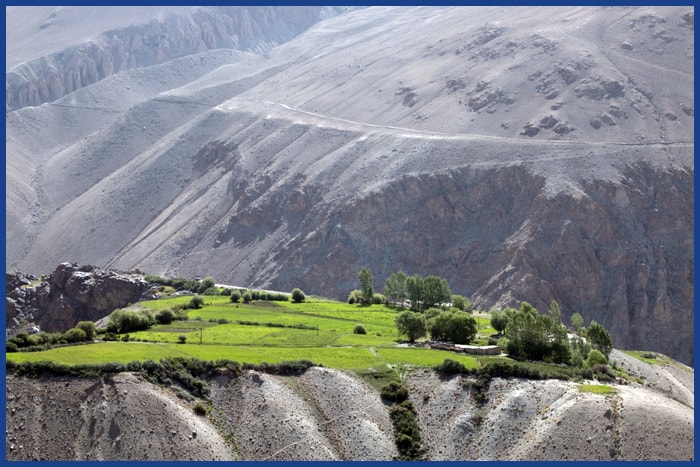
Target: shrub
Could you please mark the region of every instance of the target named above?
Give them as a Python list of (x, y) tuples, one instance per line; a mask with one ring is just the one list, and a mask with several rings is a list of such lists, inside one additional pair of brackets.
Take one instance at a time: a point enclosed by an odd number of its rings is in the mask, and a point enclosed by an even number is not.
[(440, 373), (447, 375), (462, 374), (466, 374), (470, 371), (461, 363), (451, 359), (445, 359), (442, 363), (435, 366), (434, 370)]
[(352, 290), (349, 294), (348, 299), (348, 303), (351, 304), (362, 303), (362, 292), (359, 290)]
[(304, 301), (306, 297), (305, 296), (304, 292), (300, 289), (298, 288), (294, 288), (291, 293), (292, 297), (292, 301), (295, 303), (299, 303)]
[(84, 330), (77, 328), (72, 328), (64, 333), (64, 337), (68, 342), (72, 343), (85, 341), (87, 336)]
[(252, 301), (253, 300), (252, 295), (250, 292), (245, 292), (242, 296), (243, 301), (244, 303), (248, 303)]
[(400, 403), (408, 399), (408, 391), (407, 387), (403, 384), (393, 381), (381, 387), (381, 397), (389, 401), (393, 402)]
[(141, 310), (135, 311), (119, 309), (114, 311), (110, 314), (107, 329), (108, 332), (119, 333), (138, 331), (148, 329), (151, 325), (155, 324), (155, 319), (152, 313), (148, 310)]
[(178, 342), (181, 344), (185, 344), (187, 339), (187, 336), (182, 334), (178, 336)]
[(155, 317), (156, 321), (160, 324), (169, 324), (174, 320), (175, 316), (175, 315), (171, 310), (165, 309), (157, 313)]
[(6, 344), (6, 353), (18, 352), (19, 350), (17, 345), (13, 342), (7, 341)]
[(84, 340), (93, 340), (96, 335), (96, 330), (95, 323), (91, 321), (79, 321), (75, 327), (84, 331), (86, 335)]
[(202, 291), (201, 294), (207, 296), (212, 296), (221, 295), (220, 291), (217, 287), (213, 286)]
[(389, 413), (396, 435), (396, 443), (399, 453), (398, 460), (421, 460), (423, 457), (423, 450), (421, 446), (421, 437), (415, 409), (409, 400), (393, 406), (392, 406)]
[(360, 334), (364, 335), (368, 333), (367, 332), (364, 326), (360, 324), (358, 324), (354, 327), (353, 332), (355, 334)]
[(216, 293), (213, 294), (218, 296), (218, 289), (215, 288), (215, 279), (209, 276), (202, 279), (197, 286), (195, 291), (194, 287), (192, 290), (201, 294), (210, 289), (215, 289)]
[(194, 407), (194, 411), (197, 415), (204, 416), (207, 414), (208, 410), (206, 406), (206, 405), (201, 402), (198, 402)]
[(604, 365), (607, 363), (607, 359), (603, 353), (596, 349), (593, 349), (589, 351), (587, 358), (585, 362), (585, 367), (592, 368), (597, 365)]
[(241, 298), (241, 294), (239, 291), (235, 290), (230, 293), (230, 301), (233, 303), (238, 303)]
[(107, 332), (103, 335), (102, 340), (105, 341), (117, 341), (120, 339), (119, 338), (115, 333), (111, 332)]
[(386, 299), (385, 296), (379, 293), (374, 293), (371, 300), (372, 304), (377, 304), (377, 305), (386, 303)]
[(198, 296), (194, 296), (190, 301), (187, 306), (188, 308), (193, 309), (199, 309), (203, 307), (204, 305), (204, 300), (202, 297)]

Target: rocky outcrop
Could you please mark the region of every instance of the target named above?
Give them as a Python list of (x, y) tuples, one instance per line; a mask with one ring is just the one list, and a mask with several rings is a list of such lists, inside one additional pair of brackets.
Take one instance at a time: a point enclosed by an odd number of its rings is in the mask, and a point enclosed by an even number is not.
[(6, 324), (11, 333), (32, 324), (47, 332), (62, 332), (84, 320), (95, 321), (106, 316), (114, 310), (143, 299), (151, 287), (140, 275), (125, 274), (67, 263), (63, 263), (50, 275), (35, 285), (30, 284), (26, 276), (20, 273), (7, 274), (8, 290), (6, 296)]
[(273, 47), (289, 40), (321, 19), (336, 14), (336, 8), (330, 7), (203, 7), (186, 16), (169, 15), (163, 19), (106, 32), (98, 40), (81, 44), (51, 55), (25, 63), (6, 72), (6, 104), (9, 111), (29, 106), (35, 106), (52, 101), (123, 70), (159, 64), (177, 58), (219, 48), (227, 48), (264, 54)]

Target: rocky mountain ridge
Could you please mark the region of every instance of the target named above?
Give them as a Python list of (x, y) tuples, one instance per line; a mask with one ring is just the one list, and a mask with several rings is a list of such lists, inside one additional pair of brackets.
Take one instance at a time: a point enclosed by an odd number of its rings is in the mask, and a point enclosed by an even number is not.
[[(216, 49), (231, 49), (262, 54), (268, 53), (274, 47), (289, 40), (318, 21), (337, 14), (339, 7), (276, 8), (260, 6), (256, 7), (188, 7), (165, 10), (159, 7), (141, 7), (142, 16), (134, 23), (134, 16), (122, 19), (118, 6), (103, 14), (116, 16), (108, 31), (101, 31), (84, 44), (72, 45), (44, 56), (17, 64), (7, 70), (6, 107), (11, 110), (52, 102), (77, 90), (91, 85), (121, 71), (161, 64), (174, 59)], [(65, 27), (73, 20), (73, 12), (61, 7), (46, 7), (38, 11), (28, 12), (33, 18), (24, 18), (23, 11), (11, 10), (9, 15), (18, 15), (31, 24), (38, 23), (37, 30), (24, 32), (33, 36)], [(8, 42), (11, 60), (18, 61), (16, 57), (27, 51), (15, 52), (12, 46), (24, 38), (11, 36)], [(92, 15), (90, 8), (83, 8), (83, 14)]]
[(344, 300), (362, 266), (373, 270), (377, 290), (392, 271), (446, 277), (455, 292), (470, 297), (482, 309), (528, 301), (543, 311), (555, 299), (567, 320), (574, 311), (609, 328), (617, 347), (653, 349), (693, 365), (693, 211), (694, 201), (693, 10), (685, 7), (373, 8), (350, 11), (322, 21), (264, 55), (207, 52), (112, 77), (76, 91), (50, 105), (18, 109), (7, 114), (7, 268), (40, 274), (65, 261), (185, 277), (212, 275), (222, 282), (276, 290), (302, 289)]
[[(9, 375), (6, 380), (7, 460), (391, 460), (397, 453), (393, 430), (388, 414), (389, 409), (377, 391), (352, 374), (324, 368), (310, 368), (301, 376), (281, 377), (248, 370), (235, 379), (223, 373), (210, 381), (212, 411), (208, 418), (195, 414), (190, 404), (128, 372), (104, 378), (43, 377), (36, 379)], [(681, 365), (649, 365), (615, 351), (612, 356), (630, 375), (643, 378), (644, 384), (611, 385), (616, 393), (606, 396), (581, 391), (576, 383), (553, 380), (539, 381), (495, 378), (489, 386), (486, 404), (480, 405), (473, 400), (473, 379), (466, 377), (440, 377), (431, 370), (415, 370), (406, 374), (409, 397), (417, 411), (426, 460), (692, 460), (694, 455), (693, 371)]]

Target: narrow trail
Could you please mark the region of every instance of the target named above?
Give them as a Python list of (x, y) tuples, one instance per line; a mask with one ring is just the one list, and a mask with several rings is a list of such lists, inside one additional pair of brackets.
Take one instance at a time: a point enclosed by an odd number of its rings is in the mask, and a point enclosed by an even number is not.
[(563, 146), (593, 146), (604, 147), (608, 146), (655, 147), (694, 147), (694, 141), (666, 141), (662, 140), (639, 142), (617, 141), (554, 140), (537, 140), (468, 133), (449, 133), (415, 129), (357, 121), (313, 112), (279, 102), (269, 101), (263, 101), (247, 98), (235, 98), (215, 107), (223, 111), (233, 111), (238, 109), (235, 103), (240, 102), (265, 105), (269, 107), (276, 107), (292, 113), (304, 115), (329, 122), (335, 122), (365, 128), (387, 131), (392, 133), (399, 132), (406, 137), (416, 137), (428, 139), (459, 140), (477, 140), (536, 145), (547, 145), (551, 144)]

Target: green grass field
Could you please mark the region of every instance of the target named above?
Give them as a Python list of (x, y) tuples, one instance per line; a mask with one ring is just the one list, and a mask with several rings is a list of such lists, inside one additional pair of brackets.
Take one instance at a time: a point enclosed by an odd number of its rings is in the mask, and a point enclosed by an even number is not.
[[(65, 364), (79, 364), (157, 360), (171, 356), (187, 356), (205, 360), (226, 359), (255, 364), (306, 359), (327, 367), (362, 372), (375, 369), (382, 371), (394, 367), (432, 367), (449, 358), (460, 362), (469, 368), (478, 367), (478, 360), (473, 357), (444, 351), (398, 346), (399, 337), (394, 322), (398, 311), (382, 305), (362, 306), (322, 299), (309, 299), (302, 303), (260, 301), (234, 304), (225, 296), (203, 296), (205, 304), (204, 308), (189, 310), (187, 321), (175, 321), (170, 324), (152, 326), (149, 330), (129, 333), (129, 342), (100, 342), (91, 344), (61, 347), (39, 352), (22, 352), (6, 354), (6, 358), (16, 362), (49, 360)], [(140, 302), (139, 307), (158, 311), (189, 303), (191, 296), (183, 296)], [(367, 334), (353, 334), (356, 324), (363, 324)], [(186, 336), (186, 343), (177, 343), (181, 335)], [(486, 323), (480, 323), (480, 327), (486, 331)]]
[(597, 384), (593, 385), (588, 385), (583, 384), (579, 385), (579, 392), (585, 392), (594, 394), (605, 395), (613, 395), (617, 393), (617, 390), (609, 386)]

